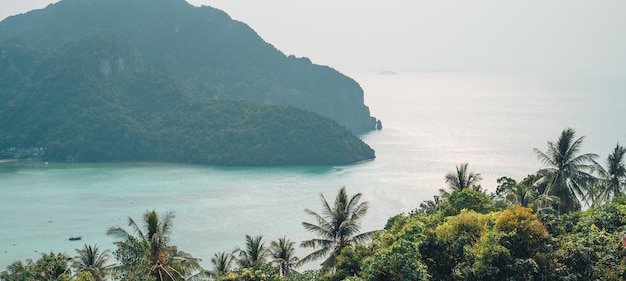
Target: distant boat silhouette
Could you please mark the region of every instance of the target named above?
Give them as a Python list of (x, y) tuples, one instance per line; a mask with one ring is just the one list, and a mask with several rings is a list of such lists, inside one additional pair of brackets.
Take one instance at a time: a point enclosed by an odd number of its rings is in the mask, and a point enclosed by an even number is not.
[(74, 237), (71, 237), (70, 236), (69, 241), (77, 241), (82, 239), (82, 236), (72, 236)]

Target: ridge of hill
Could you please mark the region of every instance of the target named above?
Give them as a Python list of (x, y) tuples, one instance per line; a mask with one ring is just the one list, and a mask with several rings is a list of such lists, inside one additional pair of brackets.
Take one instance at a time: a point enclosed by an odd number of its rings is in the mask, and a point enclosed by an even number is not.
[[(0, 44), (0, 148), (17, 148), (38, 147), (37, 155), (46, 161), (157, 161), (225, 165), (267, 166), (272, 165), (323, 165), (348, 164), (375, 158), (374, 151), (350, 131), (333, 120), (308, 110), (282, 105), (260, 105), (248, 101), (209, 97), (179, 80), (173, 73), (161, 67), (147, 66), (139, 51), (126, 35), (108, 31), (95, 31), (66, 40), (53, 48), (38, 48), (18, 41), (5, 41)], [(11, 156), (5, 151), (0, 156)]]
[(363, 91), (357, 82), (330, 67), (313, 64), (309, 59), (287, 56), (265, 41), (252, 29), (244, 23), (232, 19), (224, 12), (207, 6), (195, 7), (183, 0), (62, 0), (43, 9), (8, 18), (0, 23), (0, 42), (22, 44), (49, 54), (64, 43), (86, 35), (102, 31), (115, 33), (127, 38), (146, 68), (159, 67), (170, 73), (182, 84), (209, 98), (232, 99), (242, 99), (262, 105), (288, 105), (316, 112), (333, 119), (354, 132), (365, 132), (375, 129), (376, 118), (370, 116), (369, 108), (364, 104)]

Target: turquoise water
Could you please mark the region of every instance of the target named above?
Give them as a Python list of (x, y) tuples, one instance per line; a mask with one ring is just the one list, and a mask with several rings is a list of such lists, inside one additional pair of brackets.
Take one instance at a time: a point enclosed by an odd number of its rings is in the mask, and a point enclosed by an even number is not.
[[(381, 229), (390, 216), (416, 208), (421, 201), (429, 199), (445, 186), (443, 176), (458, 164), (469, 161), (470, 169), (483, 175), (482, 186), (494, 191), (497, 177), (508, 176), (519, 180), (542, 167), (531, 149), (536, 147), (544, 151), (548, 140), (555, 140), (565, 126), (574, 128), (579, 136), (586, 135), (582, 151), (598, 153), (602, 163), (617, 142), (626, 145), (626, 132), (622, 125), (626, 118), (623, 108), (626, 94), (608, 87), (602, 89), (562, 87), (522, 77), (488, 74), (427, 73), (388, 75), (362, 74), (352, 75), (364, 88), (372, 114), (383, 120), (384, 130), (362, 135), (363, 139), (376, 150), (377, 160), (347, 166), (256, 168), (230, 168), (157, 163), (51, 164), (25, 162), (0, 164), (0, 270), (15, 261), (38, 257), (40, 252), (64, 252), (71, 256), (85, 244), (96, 244), (102, 249), (113, 249), (113, 240), (104, 233), (110, 226), (125, 226), (129, 216), (139, 221), (145, 210), (171, 211), (175, 213), (173, 242), (180, 249), (204, 260), (203, 264), (208, 267), (210, 258), (218, 251), (230, 251), (237, 245), (242, 246), (246, 234), (264, 236), (267, 243), (285, 235), (296, 242), (312, 237), (301, 226), (301, 221), (313, 221), (303, 212), (304, 208), (320, 211), (320, 192), (331, 200), (342, 185), (352, 194), (360, 191), (372, 207), (363, 223), (363, 230)], [(68, 237), (82, 234), (84, 240), (71, 242)], [(298, 256), (304, 256), (308, 250), (298, 249)]]

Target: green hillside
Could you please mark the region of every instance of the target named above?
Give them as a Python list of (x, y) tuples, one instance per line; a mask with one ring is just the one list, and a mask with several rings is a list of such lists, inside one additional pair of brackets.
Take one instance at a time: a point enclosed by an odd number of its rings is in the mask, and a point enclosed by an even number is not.
[(105, 31), (100, 31), (69, 40), (51, 49), (35, 48), (18, 41), (0, 44), (0, 148), (46, 147), (43, 159), (49, 161), (160, 161), (228, 165), (313, 165), (346, 164), (374, 158), (374, 151), (348, 130), (333, 120), (310, 111), (282, 105), (266, 106), (243, 100), (236, 100), (217, 97), (210, 98), (185, 84), (164, 68), (145, 66), (135, 47), (126, 35)]
[(369, 108), (364, 104), (363, 91), (354, 80), (329, 67), (313, 64), (309, 59), (287, 56), (262, 39), (246, 24), (231, 19), (225, 12), (209, 7), (195, 7), (182, 0), (63, 0), (44, 9), (8, 18), (0, 23), (0, 42), (9, 42), (31, 47), (45, 53), (50, 54), (69, 41), (102, 31), (115, 33), (125, 37), (134, 49), (133, 62), (125, 61), (127, 67), (146, 68), (158, 67), (170, 73), (182, 84), (209, 98), (244, 99), (261, 105), (290, 105), (315, 112), (333, 119), (354, 132), (362, 132), (374, 130), (376, 118), (370, 116)]

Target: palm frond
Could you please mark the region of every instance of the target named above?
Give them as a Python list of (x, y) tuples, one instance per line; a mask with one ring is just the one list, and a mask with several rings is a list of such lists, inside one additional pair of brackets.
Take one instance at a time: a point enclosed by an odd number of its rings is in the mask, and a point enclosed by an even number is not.
[(317, 215), (318, 214), (313, 214), (318, 217), (318, 225), (313, 224), (308, 222), (302, 222), (303, 227), (308, 230), (326, 238), (333, 238), (334, 236), (334, 229), (335, 227), (333, 225)]
[(481, 175), (479, 173), (469, 172), (467, 171), (468, 163), (464, 163), (455, 167), (455, 171), (449, 173), (445, 175), (445, 181), (448, 185), (450, 189), (454, 190), (461, 191), (474, 185), (482, 179)]
[(322, 237), (308, 240), (301, 242), (300, 246), (318, 249), (298, 262), (300, 264), (325, 257), (326, 255), (330, 254), (322, 264), (323, 267), (334, 265), (335, 256), (347, 245), (363, 241), (368, 234), (358, 235), (360, 228), (360, 221), (365, 215), (369, 207), (367, 202), (358, 203), (363, 195), (359, 192), (349, 198), (344, 187), (342, 187), (335, 198), (334, 204), (332, 208), (322, 194), (322, 215), (305, 208), (305, 212), (315, 218), (317, 224), (306, 222), (301, 223), (304, 228)]
[(352, 243), (356, 244), (359, 244), (370, 241), (373, 235), (380, 231), (368, 231), (370, 232), (366, 232), (353, 236), (351, 240), (355, 242)]
[(313, 238), (315, 239), (306, 240), (302, 242), (301, 242), (300, 246), (306, 248), (329, 248), (335, 245), (335, 240), (327, 239), (321, 239)]
[(330, 252), (331, 248), (322, 248), (320, 249), (315, 251), (309, 254), (303, 258), (298, 261), (297, 265), (300, 266), (306, 263), (311, 262), (315, 260), (318, 260), (324, 257)]
[(550, 156), (541, 151), (536, 148), (533, 149), (539, 159), (544, 165), (549, 166), (557, 166), (557, 163), (554, 162), (553, 157)]
[(131, 236), (126, 230), (120, 227), (110, 227), (107, 231), (107, 235), (115, 237), (119, 239), (125, 239), (130, 236)]

